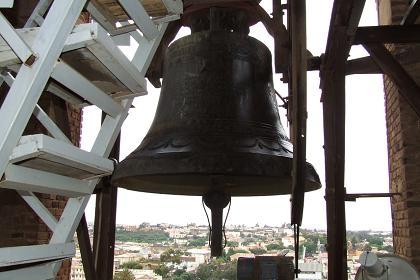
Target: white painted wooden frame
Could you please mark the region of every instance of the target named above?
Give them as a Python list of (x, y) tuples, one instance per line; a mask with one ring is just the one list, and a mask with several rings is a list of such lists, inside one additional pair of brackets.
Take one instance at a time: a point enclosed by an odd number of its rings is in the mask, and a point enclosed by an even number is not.
[[(30, 154), (29, 148), (36, 142), (24, 140), (36, 136), (20, 137), (32, 114), (37, 117), (56, 140), (44, 136), (40, 136), (46, 144), (54, 148), (46, 152), (50, 158), (55, 152), (62, 151), (64, 156), (56, 158), (66, 164), (89, 167), (101, 162), (104, 174), (109, 174), (113, 168), (107, 159), (131, 107), (134, 96), (128, 96), (122, 99), (112, 99), (81, 75), (77, 71), (58, 59), (61, 53), (85, 47), (89, 49), (124, 85), (137, 95), (146, 94), (146, 84), (144, 76), (152, 58), (166, 29), (168, 21), (180, 18), (178, 13), (153, 22), (147, 14), (143, 18), (133, 15), (144, 36), (136, 31), (135, 35), (140, 44), (135, 56), (131, 62), (119, 51), (117, 46), (104, 29), (96, 24), (85, 24), (72, 28), (87, 0), (41, 0), (35, 8), (24, 29), (18, 30), (13, 29), (0, 12), (0, 35), (6, 40), (0, 40), (0, 66), (5, 70), (0, 73), (0, 83), (6, 81), (10, 88), (0, 111), (0, 178), (4, 177), (0, 186), (15, 189), (53, 233), (49, 243), (44, 245), (0, 248), (0, 267), (22, 264), (33, 266), (0, 272), (0, 280), (11, 279), (54, 279), (63, 259), (74, 256), (73, 237), (91, 195), (100, 178), (90, 178), (82, 180), (18, 165), (20, 159)], [(46, 84), (51, 76), (108, 114), (105, 119), (91, 151), (84, 152), (70, 148), (70, 141), (52, 120), (36, 103), (45, 87), (67, 101), (78, 103), (79, 99), (68, 94), (65, 89), (53, 83)], [(70, 197), (58, 221), (32, 192), (40, 192), (64, 195)], [(133, 8), (136, 12), (145, 8), (139, 4)], [(11, 70), (17, 72), (16, 78), (9, 71)], [(175, 6), (167, 10), (178, 11)], [(131, 3), (126, 3), (127, 7), (131, 7)], [(28, 63), (28, 58), (35, 58)]]
[(12, 8), (14, 3), (14, 0), (0, 0), (0, 8)]

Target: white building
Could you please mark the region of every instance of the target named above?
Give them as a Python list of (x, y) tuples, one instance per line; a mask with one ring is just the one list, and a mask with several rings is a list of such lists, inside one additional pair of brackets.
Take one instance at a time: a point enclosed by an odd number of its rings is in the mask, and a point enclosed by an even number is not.
[(141, 269), (132, 269), (128, 271), (130, 271), (132, 272), (135, 278), (135, 280), (162, 280), (162, 276), (160, 276), (154, 273), (153, 270)]
[(82, 263), (80, 259), (72, 259), (72, 262), (70, 276), (70, 280), (86, 280), (85, 275)]
[(118, 261), (120, 265), (121, 265), (128, 262), (138, 261), (143, 258), (142, 257), (139, 253), (123, 253), (125, 254), (117, 255), (114, 257), (115, 261)]
[(210, 251), (206, 249), (189, 249), (187, 252), (191, 254), (191, 256), (195, 258), (196, 262), (196, 263), (201, 264), (206, 263), (209, 261), (210, 257)]
[(323, 265), (320, 263), (299, 263), (299, 269), (302, 271), (296, 279), (309, 280), (321, 280), (326, 278), (323, 278)]

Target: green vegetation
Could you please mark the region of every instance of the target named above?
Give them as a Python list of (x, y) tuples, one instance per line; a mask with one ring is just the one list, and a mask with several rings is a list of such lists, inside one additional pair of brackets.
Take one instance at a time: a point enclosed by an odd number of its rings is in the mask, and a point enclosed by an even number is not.
[(171, 270), (172, 269), (163, 264), (160, 264), (158, 268), (154, 269), (154, 273), (163, 277), (163, 279), (167, 279), (168, 276)]
[(207, 280), (218, 280), (222, 279), (231, 280), (236, 280), (236, 275), (237, 271), (236, 268), (237, 262), (227, 262), (220, 258), (214, 260), (207, 264), (201, 264), (198, 268), (195, 274), (196, 278), (192, 279)]
[(141, 230), (134, 232), (117, 229), (116, 234), (116, 240), (124, 242), (130, 242), (149, 243), (153, 244), (154, 243), (159, 243), (170, 240), (169, 235), (169, 234), (162, 230), (158, 230), (146, 231)]
[(120, 267), (120, 268), (127, 269), (143, 269), (143, 266), (138, 262), (134, 261), (130, 261), (130, 262), (123, 263)]
[(196, 239), (191, 240), (188, 242), (188, 246), (193, 247), (202, 247), (207, 245), (208, 239), (206, 238), (198, 238)]
[(227, 247), (238, 247), (239, 245), (239, 243), (235, 241), (227, 241)]
[[(384, 250), (390, 253), (391, 253), (395, 252), (392, 246), (386, 246), (383, 244), (384, 238), (385, 236), (375, 234), (371, 234), (371, 232), (367, 231), (363, 231), (353, 232), (349, 231), (348, 233), (347, 231), (347, 240), (352, 242), (351, 243), (354, 249), (365, 250), (369, 251), (373, 248), (371, 247), (375, 247), (379, 250)], [(370, 244), (365, 244), (365, 243), (369, 243)]]
[(160, 259), (161, 262), (167, 263), (171, 263), (180, 264), (181, 262), (181, 256), (185, 255), (184, 254), (184, 252), (180, 250), (169, 249), (161, 254)]
[(278, 251), (284, 249), (285, 249), (285, 248), (282, 243), (273, 243), (266, 246), (267, 251)]
[(250, 249), (250, 252), (254, 254), (255, 255), (261, 255), (266, 253), (267, 251), (262, 248), (253, 248), (255, 249)]
[(120, 272), (116, 272), (113, 279), (116, 280), (135, 280), (135, 277), (132, 272), (131, 273), (128, 269), (124, 269), (124, 270)]
[(224, 256), (226, 260), (230, 260), (230, 257), (235, 254), (240, 253), (250, 253), (249, 251), (240, 249), (236, 250), (232, 248), (229, 248), (229, 249), (225, 256)]

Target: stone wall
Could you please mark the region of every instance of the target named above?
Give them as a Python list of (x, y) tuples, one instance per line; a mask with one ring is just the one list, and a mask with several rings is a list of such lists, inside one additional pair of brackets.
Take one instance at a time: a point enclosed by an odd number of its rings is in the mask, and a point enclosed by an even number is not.
[[(401, 193), (401, 196), (396, 196), (391, 199), (393, 226), (394, 248), (396, 254), (406, 258), (412, 262), (420, 272), (420, 157), (420, 120), (402, 96), (400, 95), (397, 87), (390, 78), (384, 75), (384, 82), (388, 147), (389, 158), (390, 192), (396, 192)], [(399, 24), (408, 6), (408, 0), (377, 0), (378, 6), (380, 24)], [(414, 54), (419, 54), (420, 50), (419, 46), (413, 45), (393, 45), (388, 47), (394, 54), (403, 52), (413, 57), (412, 61), (403, 65), (404, 67), (417, 82), (420, 83), (420, 64)]]

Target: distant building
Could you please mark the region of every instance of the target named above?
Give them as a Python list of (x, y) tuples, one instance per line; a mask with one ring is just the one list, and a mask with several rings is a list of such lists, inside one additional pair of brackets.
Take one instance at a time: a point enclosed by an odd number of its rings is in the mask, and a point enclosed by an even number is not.
[[(292, 246), (293, 248), (294, 244), (294, 237), (292, 236), (285, 236), (287, 237), (283, 237), (281, 240), (283, 244), (283, 246), (288, 247)], [(304, 243), (306, 239), (304, 237), (300, 236), (299, 239), (299, 243), (302, 244)]]
[(250, 253), (237, 253), (230, 256), (231, 261), (236, 261), (240, 258), (254, 258), (255, 256), (254, 254)]
[(139, 261), (142, 257), (140, 254), (136, 253), (123, 253), (125, 254), (117, 255), (113, 258), (121, 264), (121, 265), (128, 262)]
[(196, 258), (191, 256), (181, 256), (181, 262), (179, 265), (180, 268), (186, 268), (186, 270), (187, 272), (194, 271), (198, 268), (199, 264), (200, 263), (196, 262)]
[(198, 264), (207, 263), (210, 259), (210, 251), (206, 249), (189, 249), (187, 252), (191, 254), (192, 257), (195, 257), (195, 259)]
[(72, 259), (71, 269), (70, 276), (70, 280), (86, 280), (85, 275), (82, 263), (80, 259)]
[(299, 269), (302, 271), (296, 279), (309, 280), (321, 280), (326, 278), (323, 278), (323, 265), (320, 263), (315, 262), (313, 263), (299, 263)]

